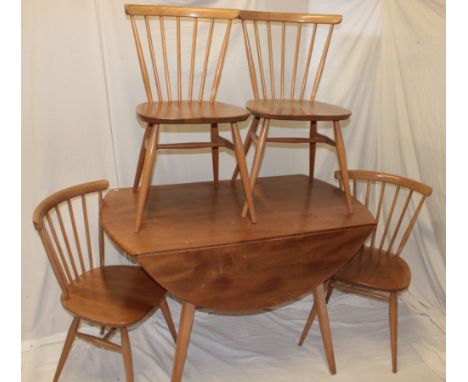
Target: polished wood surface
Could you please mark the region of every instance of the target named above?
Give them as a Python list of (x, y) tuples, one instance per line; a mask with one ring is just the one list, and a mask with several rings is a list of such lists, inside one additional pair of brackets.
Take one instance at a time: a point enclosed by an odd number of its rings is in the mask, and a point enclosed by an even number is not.
[(371, 251), (370, 247), (366, 247), (361, 250), (335, 275), (335, 279), (347, 283), (351, 283), (372, 289), (397, 292), (405, 289), (409, 286), (411, 279), (411, 274), (410, 269), (405, 260), (400, 257), (393, 254), (381, 253), (377, 253), (377, 251)]
[(101, 268), (96, 268), (84, 274), (79, 282), (70, 285), (68, 298), (62, 298), (62, 305), (74, 315), (105, 326), (119, 327), (131, 325), (141, 320), (161, 302), (166, 292), (139, 267), (119, 266), (108, 266)]
[(141, 4), (125, 4), (125, 10), (127, 15), (142, 16), (146, 15), (159, 16), (169, 16), (201, 18), (212, 18), (233, 19), (237, 18), (239, 14), (239, 10), (235, 9), (209, 8), (202, 8), (170, 6), (140, 5)]
[(216, 123), (223, 123), (238, 122), (246, 120), (249, 116), (248, 111), (243, 108), (221, 102), (175, 101), (170, 102), (161, 102), (145, 103), (138, 105), (136, 111), (139, 118), (148, 123), (181, 124)]
[[(390, 337), (392, 360), (392, 372), (397, 373), (397, 341), (398, 323), (397, 319), (398, 303), (398, 293), (404, 290), (409, 286), (411, 279), (410, 268), (400, 255), (411, 233), (417, 218), (426, 198), (432, 193), (431, 187), (411, 179), (391, 174), (361, 170), (349, 170), (348, 174), (353, 184), (353, 196), (363, 201), (364, 205), (373, 211), (377, 224), (364, 247), (333, 276), (329, 285), (328, 298), (334, 288), (344, 292), (348, 292), (380, 301), (386, 302), (389, 306)], [(316, 315), (316, 308), (314, 303), (299, 341), (299, 345), (303, 344)], [(337, 179), (342, 180), (342, 174), (338, 171), (335, 175)], [(409, 208), (411, 201), (415, 205), (414, 209)], [(387, 210), (384, 214), (384, 205), (388, 202)]]
[(326, 103), (314, 101), (316, 102), (298, 100), (251, 100), (247, 102), (246, 107), (255, 117), (279, 120), (292, 120), (315, 121), (322, 121), (345, 120), (351, 116), (351, 111), (341, 107)]
[(242, 19), (255, 20), (262, 21), (291, 22), (299, 23), (330, 24), (339, 24), (342, 20), (342, 16), (340, 15), (311, 14), (296, 13), (280, 12), (270, 12), (256, 11), (240, 10), (239, 17)]
[(306, 175), (287, 175), (258, 178), (258, 224), (252, 225), (237, 213), (243, 204), (242, 190), (239, 183), (220, 181), (218, 189), (213, 189), (212, 184), (208, 182), (152, 186), (149, 193), (146, 222), (138, 234), (133, 232), (132, 225), (137, 199), (131, 188), (110, 190), (103, 201), (101, 220), (106, 233), (124, 252), (132, 256), (156, 253), (173, 252), (185, 250), (253, 242), (281, 237), (294, 237), (313, 232), (325, 232), (362, 226), (373, 226), (374, 220), (366, 208), (353, 200), (356, 211), (352, 216), (348, 215), (344, 202), (344, 193), (334, 186), (315, 179), (311, 185)]
[[(133, 369), (127, 327), (142, 320), (157, 308), (162, 303), (165, 309), (164, 316), (170, 328), (174, 326), (171, 316), (164, 299), (166, 291), (159, 285), (140, 267), (118, 265), (114, 266), (105, 266), (102, 224), (98, 224), (98, 251), (93, 251), (94, 245), (90, 231), (89, 207), (93, 201), (99, 212), (102, 204), (102, 193), (108, 188), (108, 181), (100, 180), (67, 188), (45, 198), (36, 208), (33, 215), (33, 223), (40, 236), (50, 263), (62, 291), (61, 300), (63, 307), (72, 314), (74, 318), (69, 330), (53, 381), (58, 381), (73, 342), (76, 337), (83, 339), (93, 344), (107, 349), (121, 352), (123, 356), (127, 381), (133, 381)], [(102, 329), (100, 337), (77, 331), (82, 319), (100, 325), (101, 329), (110, 328), (105, 335)], [(109, 340), (119, 327), (121, 333), (121, 346)]]
[[(344, 194), (338, 189), (316, 179), (312, 185), (306, 175), (258, 178), (258, 222), (255, 226), (238, 216), (237, 211), (243, 202), (240, 185), (221, 180), (215, 190), (209, 182), (151, 187), (148, 198), (146, 223), (136, 235), (132, 229), (132, 220), (137, 199), (130, 188), (110, 191), (105, 198), (101, 217), (104, 228), (111, 239), (129, 255), (136, 256), (138, 261), (155, 280), (181, 300), (218, 312), (250, 312), (281, 304), (301, 296), (334, 274), (359, 248), (373, 228), (373, 218), (361, 204), (355, 203), (355, 215), (349, 216), (343, 202)], [(286, 275), (284, 268), (287, 263), (289, 271)]]
[[(256, 216), (248, 172), (237, 123), (248, 118), (249, 112), (242, 108), (215, 101), (221, 77), (233, 21), (239, 14), (239, 10), (194, 8), (148, 5), (126, 5), (125, 10), (130, 19), (139, 64), (147, 101), (137, 106), (137, 116), (148, 125), (141, 145), (134, 183), (134, 190), (139, 196), (139, 205), (135, 217), (134, 231), (139, 232), (142, 223), (148, 190), (151, 182), (157, 149), (186, 149), (211, 148), (212, 152), (214, 186), (218, 181), (219, 147), (225, 147), (234, 151), (240, 173), (251, 222), (256, 223)], [(211, 142), (186, 142), (166, 144), (158, 144), (159, 124), (198, 124), (211, 124)], [(212, 128), (219, 123), (231, 123), (232, 142), (219, 136)], [(192, 26), (191, 49), (182, 49), (182, 29), (188, 24)], [(211, 48), (216, 23), (216, 34), (222, 27), (224, 31), (221, 49)], [(176, 77), (171, 79), (170, 60), (170, 50), (175, 50), (176, 62)], [(203, 29), (202, 24), (208, 23), (208, 31), (206, 40), (201, 41), (198, 31)], [(167, 33), (175, 32), (175, 44), (167, 44)], [(196, 55), (203, 55), (203, 62), (197, 64)], [(208, 75), (209, 67), (215, 67), (213, 76)], [(209, 77), (213, 77), (210, 89), (207, 83)], [(183, 79), (188, 77), (187, 83), (183, 83)]]

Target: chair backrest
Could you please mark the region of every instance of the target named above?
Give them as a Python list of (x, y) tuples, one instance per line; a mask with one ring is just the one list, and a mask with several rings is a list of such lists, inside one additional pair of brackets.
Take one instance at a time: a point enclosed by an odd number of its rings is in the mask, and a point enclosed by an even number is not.
[[(58, 282), (66, 298), (67, 297), (69, 286), (80, 279), (86, 272), (98, 266), (104, 266), (104, 244), (103, 229), (98, 222), (98, 247), (97, 254), (93, 257), (93, 243), (91, 239), (91, 226), (87, 211), (94, 207), (88, 202), (94, 197), (99, 212), (102, 200), (102, 192), (108, 188), (108, 181), (101, 180), (82, 184), (61, 190), (44, 199), (36, 208), (33, 215), (33, 223), (39, 234)], [(81, 221), (83, 224), (76, 223)]]
[[(187, 100), (191, 101), (195, 98), (199, 101), (204, 100), (207, 77), (207, 72), (212, 63), (216, 62), (209, 98), (210, 102), (215, 101), (223, 66), (233, 20), (238, 17), (239, 10), (206, 8), (192, 8), (150, 5), (127, 5), (125, 7), (126, 14), (130, 16), (136, 48), (148, 102), (156, 101)], [(171, 87), (171, 64), (175, 61), (170, 59), (166, 35), (175, 31), (175, 44), (169, 47), (174, 46), (176, 67), (176, 98)], [(213, 46), (215, 23), (217, 28), (224, 29), (224, 37), (217, 55)], [(186, 75), (188, 71), (187, 92), (183, 91), (183, 80)], [(198, 92), (194, 94), (195, 90), (194, 81), (195, 76), (198, 81)], [(203, 62), (197, 64), (197, 57), (203, 58)], [(207, 32), (206, 39), (199, 35)], [(216, 37), (223, 32), (215, 32)], [(160, 75), (162, 65), (164, 75)], [(164, 92), (162, 78), (164, 78)], [(191, 54), (182, 54), (186, 52)]]
[[(425, 200), (432, 192), (432, 188), (422, 183), (396, 175), (362, 170), (349, 170), (349, 177), (352, 184), (352, 195), (363, 203), (374, 215), (377, 225), (370, 238), (370, 247), (372, 252), (400, 255), (412, 231), (417, 218)], [(342, 189), (341, 171), (336, 171), (335, 176), (339, 181)], [(417, 207), (410, 206), (412, 199)]]
[[(297, 99), (304, 100), (308, 86), (309, 71), (314, 79), (310, 89), (310, 100), (314, 102), (322, 75), (334, 26), (342, 21), (342, 15), (282, 13), (247, 11), (240, 11), (239, 17), (241, 18), (251, 81), (255, 99), (260, 99), (259, 87), (261, 86), (261, 98), (266, 99)], [(295, 29), (295, 42), (287, 45), (287, 27), (290, 23)], [(285, 78), (288, 67), (285, 60), (289, 57), (292, 62), (292, 70), (291, 75)], [(327, 34), (322, 47), (318, 46), (318, 38), (323, 32)], [(303, 69), (298, 71), (303, 74), (299, 76), (300, 83), (296, 85), (298, 68)], [(275, 78), (275, 70), (281, 69), (279, 78)], [(268, 61), (268, 70), (269, 76), (265, 76), (265, 68)], [(276, 32), (282, 36), (279, 38), (272, 37)], [(252, 53), (255, 47), (256, 53)], [(250, 39), (249, 35), (255, 36)]]

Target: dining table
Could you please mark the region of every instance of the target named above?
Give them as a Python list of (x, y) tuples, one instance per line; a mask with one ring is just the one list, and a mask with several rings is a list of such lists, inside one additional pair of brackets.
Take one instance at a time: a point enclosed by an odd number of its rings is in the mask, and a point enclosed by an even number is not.
[(254, 196), (257, 213), (257, 224), (239, 214), (245, 201), (240, 181), (200, 182), (151, 186), (139, 233), (133, 232), (138, 196), (131, 187), (110, 190), (103, 199), (100, 218), (104, 231), (120, 250), (136, 260), (147, 273), (174, 298), (181, 302), (182, 307), (172, 372), (172, 382), (181, 381), (192, 329), (195, 310), (201, 308), (212, 313), (229, 314), (253, 314), (291, 303), (308, 294), (313, 294), (325, 351), (330, 372), (336, 374), (336, 368), (326, 302), (324, 285), (361, 247), (375, 226), (375, 220), (367, 208), (353, 197), (353, 214), (348, 213), (345, 194), (338, 186), (303, 175), (258, 177)]

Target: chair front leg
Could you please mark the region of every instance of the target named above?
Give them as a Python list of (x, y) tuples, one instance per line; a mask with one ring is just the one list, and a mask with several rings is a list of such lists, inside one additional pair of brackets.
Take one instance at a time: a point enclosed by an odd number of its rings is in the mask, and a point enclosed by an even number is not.
[[(259, 117), (255, 117), (252, 121), (248, 132), (243, 145), (244, 149), (245, 156), (248, 156), (247, 155), (252, 143), (252, 134), (256, 134), (260, 119)], [(231, 182), (235, 182), (239, 173), (239, 168), (236, 162), (236, 166), (231, 179)]]
[(397, 293), (390, 293), (389, 310), (390, 331), (391, 343), (392, 367), (393, 374), (397, 372), (397, 348), (398, 326), (398, 298)]
[(151, 131), (151, 129), (150, 125), (148, 125), (145, 130), (144, 136), (143, 137), (138, 160), (137, 167), (134, 180), (133, 192), (135, 193), (138, 191), (138, 187), (140, 182), (141, 175), (144, 163), (146, 152), (146, 142), (148, 138)]
[(343, 186), (346, 198), (347, 205), (349, 214), (353, 214), (352, 203), (352, 199), (349, 184), (349, 178), (348, 174), (346, 157), (345, 148), (339, 121), (333, 121), (335, 139), (337, 155), (342, 176), (343, 182)]
[(159, 135), (159, 126), (159, 124), (151, 125), (151, 130), (148, 141), (148, 146), (146, 149), (146, 153), (142, 173), (142, 183), (138, 198), (134, 232), (138, 232), (140, 228), (143, 212), (145, 205), (152, 178), (153, 170), (156, 160), (156, 156), (157, 146)]
[[(268, 136), (268, 133), (270, 121), (269, 119), (264, 119), (262, 129), (258, 140), (251, 172), (250, 176), (251, 188), (253, 193), (255, 185), (256, 180), (258, 176), (260, 169), (262, 160), (264, 155), (266, 144), (266, 140)], [(242, 213), (242, 217), (247, 217), (248, 206), (245, 201)]]
[(125, 371), (126, 377), (126, 382), (134, 382), (133, 368), (132, 357), (130, 343), (129, 339), (128, 330), (125, 326), (121, 330), (121, 349), (124, 362)]
[(54, 382), (57, 382), (63, 369), (65, 362), (67, 358), (75, 337), (79, 326), (80, 320), (78, 317), (75, 317), (72, 322), (69, 328), (62, 352), (57, 367), (56, 372), (53, 379)]
[(256, 224), (256, 214), (253, 199), (250, 180), (249, 178), (246, 161), (238, 126), (237, 123), (231, 123), (231, 127), (232, 133), (235, 152), (240, 174), (244, 192), (250, 215), (251, 222)]

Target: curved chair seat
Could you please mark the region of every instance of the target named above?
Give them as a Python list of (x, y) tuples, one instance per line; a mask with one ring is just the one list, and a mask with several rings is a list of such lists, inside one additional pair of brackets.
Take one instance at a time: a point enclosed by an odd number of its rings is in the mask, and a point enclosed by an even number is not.
[(255, 116), (261, 118), (281, 120), (321, 121), (335, 121), (348, 119), (352, 112), (342, 107), (326, 103), (297, 100), (249, 100), (246, 105), (247, 109)]
[(107, 266), (102, 268), (96, 268), (80, 276), (79, 281), (71, 284), (69, 291), (69, 298), (62, 297), (62, 303), (65, 308), (76, 316), (102, 325), (114, 327), (126, 327), (139, 321), (159, 305), (165, 295), (166, 291), (151, 279), (140, 267), (128, 266)]
[(334, 280), (340, 281), (363, 287), (390, 292), (396, 292), (404, 290), (409, 286), (411, 279), (411, 273), (408, 264), (401, 257), (384, 253), (378, 253), (378, 248), (371, 252), (369, 247), (365, 247), (357, 254), (334, 276)]
[(147, 123), (154, 124), (187, 124), (210, 123), (233, 123), (243, 121), (249, 117), (249, 113), (246, 109), (233, 105), (220, 102), (196, 101), (167, 101), (163, 102), (142, 103), (138, 105), (136, 111), (140, 119)]

